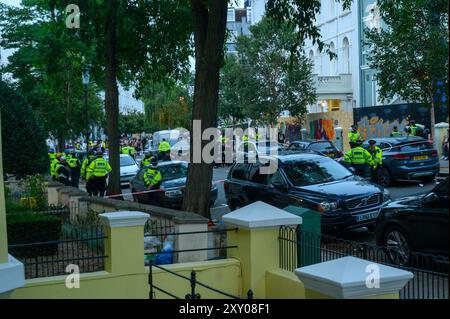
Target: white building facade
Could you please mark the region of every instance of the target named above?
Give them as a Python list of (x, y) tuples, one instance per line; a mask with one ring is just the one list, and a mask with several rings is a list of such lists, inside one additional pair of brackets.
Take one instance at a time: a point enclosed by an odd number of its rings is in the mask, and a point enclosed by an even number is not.
[[(320, 29), (323, 42), (330, 46), (330, 50), (336, 54), (337, 58), (331, 59), (325, 51), (320, 52), (317, 45), (313, 45), (311, 39), (306, 41), (304, 47), (304, 52), (312, 61), (314, 65), (314, 80), (316, 83), (317, 95), (318, 99), (316, 104), (309, 106), (309, 113), (344, 110), (351, 111), (352, 108), (360, 106), (360, 58), (358, 6), (358, 1), (353, 1), (351, 5), (350, 9), (344, 10), (342, 5), (333, 0), (321, 0), (321, 12), (316, 17), (316, 24)], [(252, 24), (260, 21), (264, 14), (267, 0), (250, 0), (245, 3), (250, 6), (252, 14)]]

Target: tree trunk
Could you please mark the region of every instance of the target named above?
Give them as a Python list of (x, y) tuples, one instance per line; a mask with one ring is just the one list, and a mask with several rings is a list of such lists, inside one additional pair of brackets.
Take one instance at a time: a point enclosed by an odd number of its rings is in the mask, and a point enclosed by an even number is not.
[(433, 95), (431, 99), (430, 118), (430, 131), (431, 137), (433, 141), (433, 145), (436, 146), (435, 135), (435, 103)]
[(64, 152), (65, 146), (65, 137), (63, 133), (59, 131), (57, 139), (58, 141), (58, 145), (57, 147), (59, 152)]
[[(200, 0), (192, 0), (191, 7), (195, 46), (195, 54), (196, 66), (194, 100), (192, 114), (192, 120), (201, 120), (201, 133), (204, 129), (217, 126), (217, 112), (219, 81), (219, 71), (223, 61), (223, 47), (225, 39), (226, 20), (227, 12), (227, 0), (218, 0), (207, 2)], [(194, 154), (193, 143), (194, 136), (192, 131), (194, 126), (191, 124), (191, 162), (189, 165), (186, 191), (183, 203), (183, 210), (197, 213), (210, 219), (210, 198), (213, 164), (200, 163), (192, 163)], [(202, 149), (210, 141), (201, 141)]]
[(117, 66), (116, 57), (116, 39), (117, 17), (117, 0), (107, 0), (106, 17), (106, 56), (105, 79), (105, 104), (107, 123), (109, 150), (109, 160), (112, 170), (109, 177), (109, 183), (107, 193), (109, 195), (121, 193), (120, 182), (120, 166), (118, 120), (119, 109), (118, 102), (118, 91), (116, 79), (116, 70)]

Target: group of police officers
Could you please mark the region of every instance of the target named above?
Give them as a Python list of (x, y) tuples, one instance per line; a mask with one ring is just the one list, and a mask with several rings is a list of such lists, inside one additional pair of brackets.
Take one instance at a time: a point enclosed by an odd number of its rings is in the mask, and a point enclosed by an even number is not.
[[(67, 186), (79, 187), (79, 181), (80, 177), (86, 181), (86, 190), (90, 195), (103, 197), (105, 194), (107, 177), (111, 170), (111, 166), (103, 157), (103, 152), (91, 150), (82, 162), (77, 158), (75, 149), (70, 154), (60, 153), (55, 153), (54, 149), (50, 149), (49, 153), (50, 161), (50, 173), (53, 179), (62, 183)], [(352, 126), (348, 135), (351, 149), (343, 155), (345, 164), (354, 168), (357, 175), (365, 177), (369, 168), (370, 172), (371, 181), (378, 183), (382, 161), (382, 150), (378, 147), (373, 139), (369, 140), (369, 147), (367, 150), (362, 147), (363, 140), (359, 132), (357, 124)], [(148, 189), (158, 189), (162, 180), (161, 172), (157, 168), (158, 161), (170, 160), (170, 144), (164, 139), (158, 144), (158, 157), (152, 156), (149, 151), (144, 153), (144, 157), (141, 162), (141, 167), (148, 167), (144, 174), (144, 181)], [(134, 158), (136, 151), (132, 146), (121, 146), (121, 154), (128, 154)], [(413, 121), (410, 121), (407, 134), (412, 136), (416, 135), (417, 127)], [(390, 136), (395, 137), (401, 137), (402, 135), (395, 126)], [(227, 141), (226, 137), (222, 137), (221, 141), (224, 146)], [(245, 144), (249, 142), (246, 135), (243, 139)]]
[[(382, 166), (382, 150), (376, 145), (376, 141), (372, 139), (369, 142), (369, 147), (367, 150), (362, 147), (363, 140), (358, 130), (358, 126), (353, 124), (348, 135), (351, 150), (344, 154), (344, 160), (345, 164), (354, 168), (356, 174), (362, 177), (366, 177), (367, 171), (369, 168), (371, 180), (375, 183), (379, 182), (380, 171)], [(414, 120), (409, 120), (409, 124), (406, 130), (406, 134), (409, 136), (416, 136), (418, 131), (418, 126), (416, 125)], [(393, 137), (403, 137), (402, 133), (398, 131), (397, 126), (394, 126), (390, 136)]]
[(86, 159), (81, 163), (75, 151), (73, 151), (67, 155), (64, 153), (55, 153), (53, 148), (49, 150), (50, 165), (50, 174), (53, 180), (60, 182), (67, 186), (79, 187), (79, 181), (80, 177), (86, 181), (86, 191), (91, 195), (104, 197), (106, 187), (106, 180), (108, 175), (111, 171), (111, 167), (107, 161), (103, 157), (103, 152), (99, 151), (90, 151), (88, 154)]
[[(64, 152), (55, 154), (55, 150), (51, 148), (48, 153), (50, 160), (50, 174), (53, 180), (60, 182), (67, 186), (79, 187), (79, 181), (80, 177), (86, 181), (86, 190), (89, 195), (102, 197), (105, 195), (107, 178), (112, 169), (110, 165), (103, 157), (103, 151), (97, 151), (93, 150), (89, 151), (86, 158), (81, 162), (75, 150), (68, 154)], [(158, 160), (165, 160), (170, 157), (170, 145), (164, 138), (158, 147), (158, 158), (151, 155), (150, 152), (145, 152), (145, 155), (141, 162), (141, 167), (149, 166), (144, 175), (144, 182), (149, 189), (155, 189), (159, 188), (162, 178), (161, 174), (157, 169)], [(121, 153), (131, 155), (134, 159), (136, 151), (133, 146), (121, 146)]]

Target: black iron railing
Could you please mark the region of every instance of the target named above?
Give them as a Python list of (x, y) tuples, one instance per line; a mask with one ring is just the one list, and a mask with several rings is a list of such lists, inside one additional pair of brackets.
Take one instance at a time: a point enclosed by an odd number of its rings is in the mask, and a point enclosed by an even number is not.
[(408, 282), (399, 294), (402, 299), (449, 299), (448, 284), (449, 260), (447, 257), (431, 255), (418, 252), (408, 252), (407, 256), (403, 256), (397, 251), (383, 247), (343, 239), (331, 236), (305, 232), (298, 227), (281, 226), (279, 233), (279, 244), (280, 249), (279, 262), (280, 268), (291, 271), (299, 267), (327, 261), (347, 256), (352, 256), (406, 270), (414, 273), (414, 279)]
[(72, 267), (68, 268), (69, 265), (75, 265), (78, 269), (80, 273), (92, 272), (104, 270), (104, 259), (107, 257), (104, 252), (104, 241), (107, 237), (103, 233), (103, 228), (99, 226), (81, 227), (72, 227), (67, 230), (67, 225), (64, 225), (60, 240), (53, 240), (37, 242), (12, 244), (8, 246), (9, 253), (22, 262), (25, 267), (25, 279), (63, 275), (67, 275), (73, 271)]
[[(160, 269), (172, 275), (190, 282), (190, 292), (185, 295), (184, 299), (200, 299), (202, 298), (201, 294), (197, 292), (197, 286), (200, 286), (210, 291), (217, 293), (225, 298), (238, 299), (243, 299), (239, 297), (212, 287), (201, 282), (197, 280), (197, 275), (196, 271), (192, 270), (189, 278), (163, 267), (150, 263), (149, 270), (149, 274), (148, 281), (150, 288), (149, 299), (156, 299), (156, 291), (161, 292), (175, 299), (183, 299), (182, 297), (179, 297), (163, 288), (154, 284), (153, 275), (153, 267)], [(253, 292), (250, 288), (247, 293), (247, 299), (254, 299)]]

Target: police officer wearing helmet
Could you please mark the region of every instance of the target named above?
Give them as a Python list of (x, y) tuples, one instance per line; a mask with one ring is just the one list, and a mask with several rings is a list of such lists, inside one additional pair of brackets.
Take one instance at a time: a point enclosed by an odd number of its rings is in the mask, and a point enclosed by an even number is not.
[(395, 127), (394, 125), (393, 130), (390, 135), (392, 137), (402, 137), (402, 136), (401, 132), (398, 131), (398, 127), (396, 125)]
[(161, 183), (162, 178), (161, 174), (157, 168), (157, 161), (155, 158), (151, 158), (150, 166), (146, 171), (144, 175), (144, 181), (146, 185), (149, 189), (158, 189)]
[(64, 156), (60, 156), (59, 161), (55, 164), (55, 168), (54, 172), (55, 180), (62, 183), (66, 186), (70, 186), (71, 185), (70, 178), (70, 170), (67, 164), (66, 157)]
[(361, 146), (363, 142), (359, 141), (356, 142), (351, 142), (352, 149), (344, 154), (344, 158), (345, 164), (354, 168), (357, 176), (366, 177), (367, 169), (372, 161), (372, 157), (370, 153)]
[(50, 159), (50, 174), (53, 180), (56, 180), (55, 174), (55, 170), (57, 163), (58, 163), (61, 156), (61, 154), (60, 153), (56, 153), (53, 158)]
[(95, 160), (96, 154), (95, 156), (95, 151), (91, 150), (88, 154), (86, 159), (84, 159), (84, 160), (81, 167), (81, 175), (82, 179), (86, 180), (86, 190), (88, 193), (88, 194), (92, 196), (93, 195), (92, 188), (92, 180), (87, 180), (87, 175), (86, 177), (87, 171), (87, 169), (92, 162), (93, 161)]
[(73, 150), (70, 158), (67, 162), (71, 172), (71, 185), (74, 187), (78, 188), (79, 186), (79, 181), (81, 170), (81, 164), (79, 159), (77, 158), (75, 150)]
[(103, 157), (103, 153), (100, 151), (96, 153), (95, 158), (86, 169), (86, 177), (88, 181), (92, 181), (92, 192), (94, 196), (98, 196), (103, 197), (105, 193), (106, 189), (106, 180), (108, 175), (112, 170), (110, 165)]
[[(162, 181), (162, 176), (160, 172), (157, 168), (157, 163), (158, 165), (157, 159), (153, 157), (151, 160), (150, 166), (146, 171), (144, 174), (144, 180), (145, 184), (149, 190), (155, 190), (159, 189)], [(156, 197), (153, 193), (149, 193), (147, 198), (151, 201), (154, 201)]]
[(351, 142), (352, 143), (357, 143), (358, 141), (362, 141), (362, 139), (360, 134), (358, 131), (358, 127), (357, 125), (353, 125), (351, 126), (351, 130), (348, 134), (349, 141), (352, 146)]
[(371, 161), (369, 165), (370, 167), (371, 181), (378, 184), (379, 182), (379, 176), (382, 163), (382, 150), (376, 145), (376, 141), (372, 139), (373, 140), (369, 140), (369, 148), (368, 150), (371, 155)]
[(159, 142), (158, 149), (158, 159), (161, 160), (169, 160), (170, 158), (170, 151), (171, 147), (169, 143), (169, 141), (168, 143), (164, 137), (160, 143)]
[(154, 158), (150, 153), (149, 151), (145, 151), (144, 153), (144, 157), (141, 162), (141, 167), (143, 167), (147, 166), (151, 164), (151, 160)]

